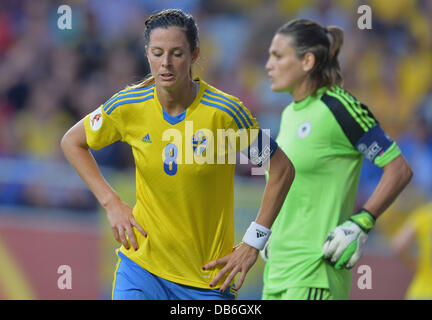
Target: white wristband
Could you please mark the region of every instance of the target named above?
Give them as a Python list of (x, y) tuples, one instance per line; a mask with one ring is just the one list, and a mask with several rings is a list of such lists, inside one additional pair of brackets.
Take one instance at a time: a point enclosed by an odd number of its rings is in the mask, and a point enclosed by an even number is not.
[(245, 234), (242, 240), (245, 243), (259, 250), (263, 249), (271, 233), (271, 230), (259, 224), (258, 224), (254, 221), (252, 221), (251, 225), (250, 225)]

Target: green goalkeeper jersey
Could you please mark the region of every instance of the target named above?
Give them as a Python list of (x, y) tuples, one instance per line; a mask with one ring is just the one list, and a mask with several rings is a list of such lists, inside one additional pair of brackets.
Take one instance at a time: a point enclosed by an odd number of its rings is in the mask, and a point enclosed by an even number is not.
[(343, 89), (335, 85), (331, 89), (321, 88), (314, 94), (301, 101), (291, 103), (282, 113), (280, 131), (276, 140), (280, 147), (293, 162), (296, 172), (295, 178), (281, 210), (273, 226), (269, 246), (269, 256), (264, 273), (264, 294), (270, 294), (297, 287), (328, 288), (335, 299), (348, 299), (351, 287), (351, 270), (337, 270), (323, 260), (322, 248), (327, 235), (333, 228), (347, 220), (353, 212), (363, 157), (382, 167), (400, 155), (399, 147), (386, 135), (368, 108)]

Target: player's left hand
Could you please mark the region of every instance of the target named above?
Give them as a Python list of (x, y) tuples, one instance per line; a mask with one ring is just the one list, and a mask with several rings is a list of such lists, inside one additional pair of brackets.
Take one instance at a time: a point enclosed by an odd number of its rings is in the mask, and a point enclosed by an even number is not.
[(350, 219), (331, 231), (326, 239), (323, 247), (324, 259), (330, 262), (338, 270), (345, 268), (350, 269), (358, 262), (362, 255), (362, 248), (367, 239), (367, 234), (373, 227), (375, 223), (375, 218), (370, 213), (363, 209), (356, 214), (352, 215)]
[(256, 261), (258, 256), (259, 250), (244, 243), (242, 243), (235, 247), (232, 253), (219, 259), (214, 260), (210, 262), (203, 266), (203, 270), (208, 270), (220, 265), (225, 265), (210, 282), (209, 286), (213, 288), (226, 273), (230, 272), (220, 289), (221, 292), (224, 292), (236, 275), (241, 271), (241, 274), (235, 288), (236, 290), (240, 290), (246, 276), (246, 274)]

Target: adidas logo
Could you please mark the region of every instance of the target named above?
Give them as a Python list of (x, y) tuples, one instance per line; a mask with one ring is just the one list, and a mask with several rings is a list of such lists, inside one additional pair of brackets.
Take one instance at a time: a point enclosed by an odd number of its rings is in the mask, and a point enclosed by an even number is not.
[(347, 236), (355, 233), (353, 232), (355, 231), (349, 230), (348, 230), (344, 229), (343, 231), (346, 237)]
[(152, 142), (150, 138), (149, 134), (147, 134), (143, 137), (142, 141), (146, 143), (151, 143)]
[(257, 238), (260, 238), (266, 236), (266, 233), (258, 230), (256, 230), (257, 232)]

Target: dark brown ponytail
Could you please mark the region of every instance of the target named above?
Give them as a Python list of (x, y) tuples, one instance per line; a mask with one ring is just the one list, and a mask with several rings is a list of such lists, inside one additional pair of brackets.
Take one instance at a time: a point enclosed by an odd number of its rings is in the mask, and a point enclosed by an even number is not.
[(297, 19), (289, 22), (278, 29), (277, 33), (290, 36), (292, 40), (291, 44), (296, 51), (297, 57), (301, 59), (309, 52), (314, 54), (315, 58), (315, 64), (309, 75), (314, 92), (319, 88), (325, 86), (330, 87), (334, 85), (342, 85), (342, 75), (338, 57), (341, 47), (343, 43), (344, 33), (342, 29), (336, 26), (330, 26), (326, 28), (311, 20), (303, 19)]
[(327, 65), (323, 70), (324, 73), (327, 73), (323, 76), (328, 80), (331, 85), (336, 84), (341, 85), (343, 80), (340, 66), (338, 58), (339, 53), (344, 41), (344, 33), (342, 29), (336, 26), (330, 26), (326, 28), (330, 42), (329, 55), (329, 61)]

